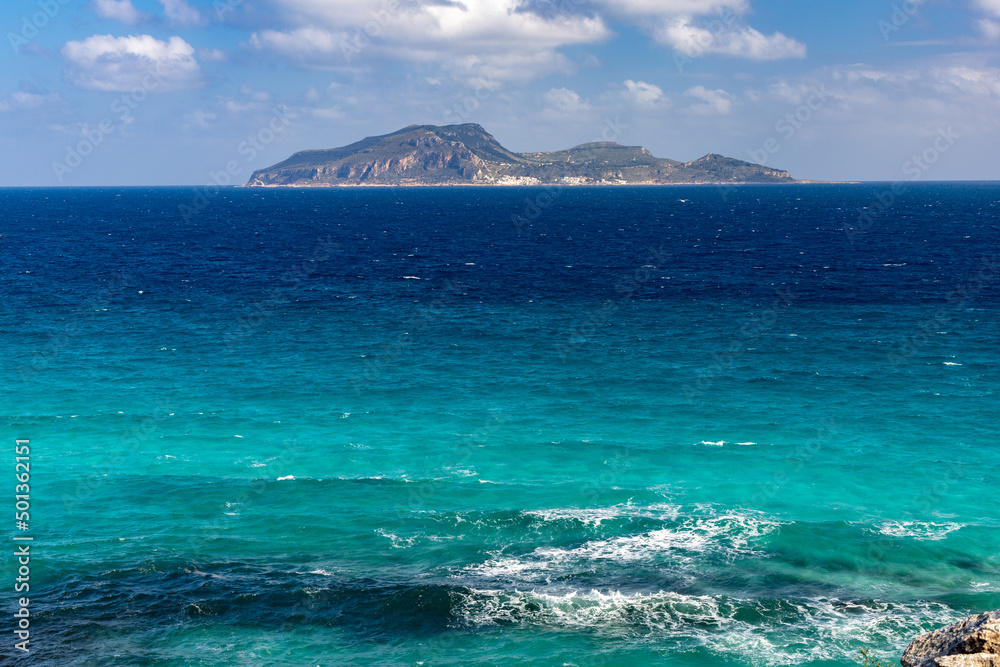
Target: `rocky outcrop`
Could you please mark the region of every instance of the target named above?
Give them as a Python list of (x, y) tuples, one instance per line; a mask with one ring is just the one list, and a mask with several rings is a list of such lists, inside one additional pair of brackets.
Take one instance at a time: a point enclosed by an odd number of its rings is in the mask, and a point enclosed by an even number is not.
[(901, 661), (903, 667), (1000, 667), (1000, 610), (970, 617), (943, 628), (916, 638), (905, 651)]

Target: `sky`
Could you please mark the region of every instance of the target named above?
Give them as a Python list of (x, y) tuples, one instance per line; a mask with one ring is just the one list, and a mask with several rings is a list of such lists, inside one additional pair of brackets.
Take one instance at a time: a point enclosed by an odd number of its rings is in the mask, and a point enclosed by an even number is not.
[(0, 17), (0, 186), (187, 185), (245, 183), (253, 171), (279, 162), (298, 150), (335, 147), (414, 124), (479, 123), (507, 148), (519, 152), (557, 150), (600, 139), (645, 146), (657, 156), (689, 161), (713, 152), (789, 171), (795, 178), (839, 181), (1000, 180), (1000, 0), (276, 0), (3, 0)]

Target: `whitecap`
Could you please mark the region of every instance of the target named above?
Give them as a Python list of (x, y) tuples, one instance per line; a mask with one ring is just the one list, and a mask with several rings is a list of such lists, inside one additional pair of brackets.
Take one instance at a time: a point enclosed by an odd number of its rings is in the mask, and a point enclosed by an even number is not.
[(630, 503), (600, 508), (559, 508), (524, 511), (525, 515), (541, 519), (546, 522), (564, 521), (568, 520), (577, 521), (586, 525), (598, 527), (602, 521), (627, 518), (650, 518), (664, 520), (676, 520), (680, 510), (680, 506), (664, 503), (658, 503), (646, 506), (635, 506)]
[(559, 630), (581, 631), (630, 639), (638, 633), (657, 639), (683, 640), (729, 660), (752, 665), (787, 666), (823, 661), (852, 664), (861, 647), (890, 644), (900, 649), (927, 628), (952, 623), (957, 612), (944, 604), (931, 602), (895, 603), (874, 601), (854, 602), (828, 598), (808, 598), (777, 603), (765, 600), (731, 598), (719, 595), (691, 595), (668, 591), (629, 593), (618, 591), (549, 591), (534, 589), (529, 591), (470, 588), (456, 593), (455, 620), (466, 627), (481, 627), (517, 625)]
[(878, 526), (878, 530), (881, 534), (893, 537), (907, 537), (922, 541), (937, 541), (945, 539), (949, 533), (959, 530), (965, 526), (959, 523), (951, 522), (943, 523), (912, 521), (886, 521)]
[(722, 553), (728, 559), (757, 556), (759, 552), (753, 546), (754, 541), (771, 533), (783, 524), (758, 512), (727, 511), (721, 514), (687, 517), (675, 526), (629, 535), (599, 540), (591, 540), (574, 547), (539, 547), (527, 554), (519, 556), (503, 556), (498, 554), (484, 562), (466, 567), (459, 576), (472, 577), (480, 581), (514, 581), (529, 585), (546, 583), (563, 571), (588, 568), (595, 562), (626, 564), (668, 561), (674, 568), (687, 569), (694, 568), (706, 553)]
[(287, 475), (289, 476), (279, 477), (275, 480), (277, 481), (282, 481), (295, 480), (296, 478), (292, 475)]
[(414, 537), (403, 538), (395, 534), (382, 529), (376, 529), (374, 533), (390, 540), (392, 548), (408, 548), (412, 547), (417, 538)]

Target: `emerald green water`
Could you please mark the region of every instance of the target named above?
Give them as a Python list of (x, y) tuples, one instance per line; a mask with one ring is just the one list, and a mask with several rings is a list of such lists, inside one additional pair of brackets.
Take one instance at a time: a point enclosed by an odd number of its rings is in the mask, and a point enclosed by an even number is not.
[(971, 613), (1000, 608), (1000, 523), (993, 502), (997, 485), (997, 294), (988, 260), (996, 247), (996, 186), (925, 186), (915, 190), (852, 245), (843, 231), (878, 186), (731, 188), (724, 202), (715, 188), (568, 190), (521, 236), (508, 220), (534, 191), (227, 192), (226, 199), (186, 224), (176, 211), (188, 190), (4, 191), (3, 318), (6, 437), (31, 439), (33, 651), (23, 664), (224, 665), (850, 665), (865, 647), (894, 662), (913, 636)]

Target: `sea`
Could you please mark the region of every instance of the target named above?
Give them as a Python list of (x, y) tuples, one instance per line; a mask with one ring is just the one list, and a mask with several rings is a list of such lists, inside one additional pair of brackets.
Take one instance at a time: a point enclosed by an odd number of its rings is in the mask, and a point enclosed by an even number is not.
[(854, 665), (864, 649), (893, 665), (913, 637), (969, 615), (1000, 608), (1000, 347), (1000, 183), (868, 183), (646, 187), (180, 188), (0, 189), (0, 355), (7, 546), (0, 561), (3, 665), (223, 666), (464, 665), (756, 667)]

